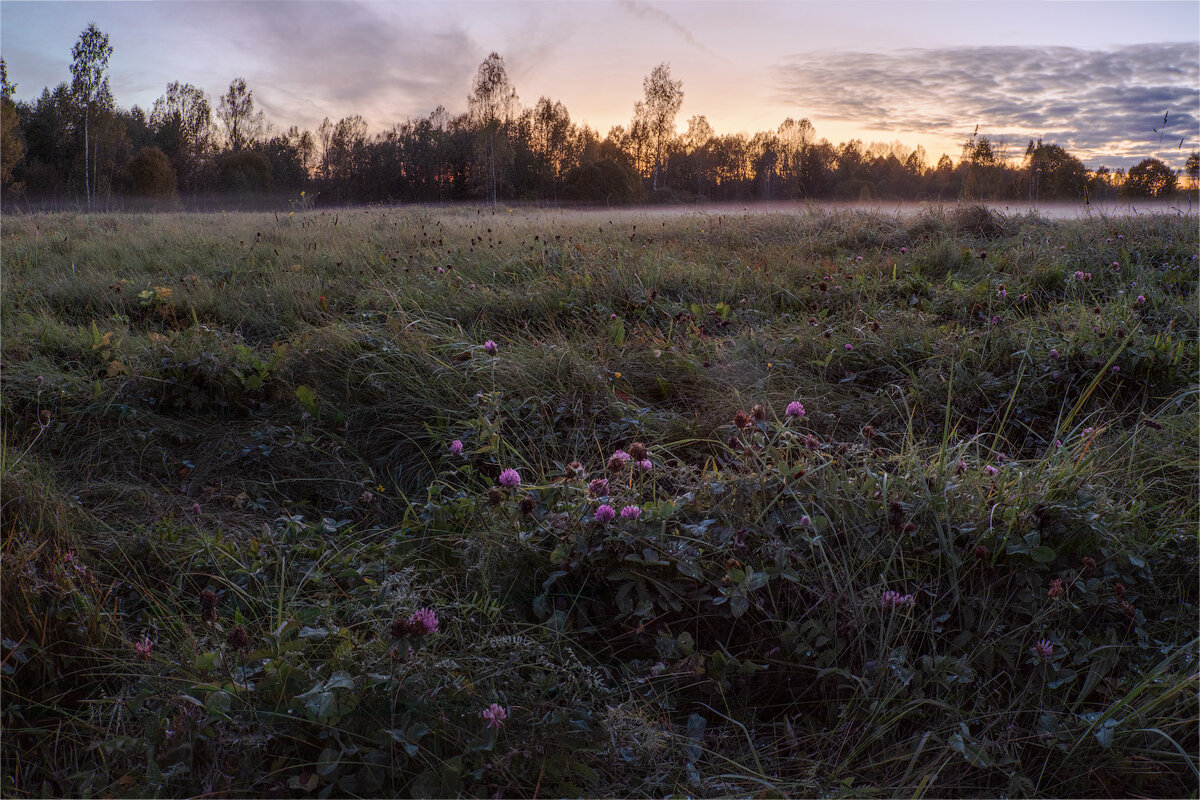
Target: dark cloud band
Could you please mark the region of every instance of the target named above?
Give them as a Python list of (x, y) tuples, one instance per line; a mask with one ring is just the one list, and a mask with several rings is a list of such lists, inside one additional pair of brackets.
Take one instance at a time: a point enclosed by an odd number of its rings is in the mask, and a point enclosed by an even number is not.
[[(904, 50), (887, 53), (818, 53), (795, 56), (774, 68), (776, 94), (782, 100), (799, 105), (814, 117), (852, 121), (872, 128), (966, 136), (978, 125), (981, 133), (1017, 144), (1038, 137), (1064, 145), (1089, 161), (1119, 163), (1153, 153), (1176, 160), (1182, 138), (1184, 156), (1200, 137), (1200, 45), (1196, 43), (1160, 43), (1099, 50), (1058, 47), (984, 47)], [(1169, 112), (1168, 125), (1162, 127), (1163, 112)]]

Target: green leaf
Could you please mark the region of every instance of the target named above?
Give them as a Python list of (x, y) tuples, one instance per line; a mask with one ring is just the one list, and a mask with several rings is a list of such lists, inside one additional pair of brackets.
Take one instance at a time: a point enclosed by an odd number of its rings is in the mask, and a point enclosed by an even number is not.
[(319, 408), (315, 391), (305, 385), (301, 385), (296, 387), (296, 396), (298, 400), (307, 412), (316, 418), (319, 414)]
[(231, 706), (232, 698), (226, 691), (217, 691), (210, 694), (206, 699), (205, 707), (211, 713), (226, 716)]
[(1056, 551), (1049, 547), (1044, 545), (1040, 545), (1031, 549), (1029, 555), (1032, 560), (1039, 563), (1049, 563), (1055, 560), (1057, 556)]
[(699, 566), (693, 562), (680, 560), (675, 562), (676, 570), (683, 575), (697, 581), (703, 581), (703, 573)]
[(750, 592), (761, 588), (767, 584), (769, 580), (769, 574), (762, 572), (755, 572), (751, 570), (747, 575), (743, 583), (743, 588), (745, 592)]

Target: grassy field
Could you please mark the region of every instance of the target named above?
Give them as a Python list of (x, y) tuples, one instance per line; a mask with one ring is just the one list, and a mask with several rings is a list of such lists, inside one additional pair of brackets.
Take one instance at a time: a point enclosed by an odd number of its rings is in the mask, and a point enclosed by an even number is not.
[(1198, 794), (1198, 231), (1195, 217), (1158, 215), (1055, 222), (965, 206), (911, 214), (374, 209), (290, 215), (13, 216), (2, 221), (2, 654), (3, 796), (1174, 796)]

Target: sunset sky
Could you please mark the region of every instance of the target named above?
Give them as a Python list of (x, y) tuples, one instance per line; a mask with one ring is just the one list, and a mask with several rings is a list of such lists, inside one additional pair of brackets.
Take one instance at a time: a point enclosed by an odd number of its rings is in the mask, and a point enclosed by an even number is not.
[[(681, 132), (690, 116), (704, 114), (718, 134), (774, 129), (787, 117), (811, 119), (819, 137), (923, 144), (932, 163), (943, 151), (958, 159), (963, 141), (976, 128), (1020, 153), (1030, 137), (1063, 144), (1090, 165), (1127, 166), (1151, 154), (1179, 167), (1191, 148), (1200, 146), (1200, 2), (643, 2), (639, 0), (554, 2), (8, 2), (0, 2), (0, 50), (19, 99), (29, 100), (69, 78), (70, 50), (89, 20), (111, 37), (110, 85), (118, 105), (150, 107), (169, 81), (191, 82), (217, 97), (234, 77), (244, 77), (275, 128), (308, 128), (358, 112), (375, 133), (444, 104), (453, 114), (465, 110), (472, 75), (491, 50), (501, 53), (522, 102), (531, 106), (542, 94), (563, 102), (576, 123), (588, 123), (602, 135), (614, 124), (628, 124), (644, 78), (659, 62), (670, 62), (672, 76), (683, 81), (685, 98), (678, 120)], [(1170, 116), (1160, 139), (1164, 111)]]

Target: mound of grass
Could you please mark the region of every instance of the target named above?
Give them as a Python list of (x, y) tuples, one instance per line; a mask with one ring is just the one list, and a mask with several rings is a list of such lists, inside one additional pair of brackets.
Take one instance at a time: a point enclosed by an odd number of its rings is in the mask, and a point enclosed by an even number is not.
[(1190, 217), (1147, 216), (1058, 223), (981, 208), (931, 209), (919, 215), (546, 212), (451, 208), (263, 215), (13, 217), (4, 221), (2, 422), (3, 790), (7, 795), (472, 796), (596, 795), (1087, 796), (1197, 792), (1197, 375), (1197, 228)]

